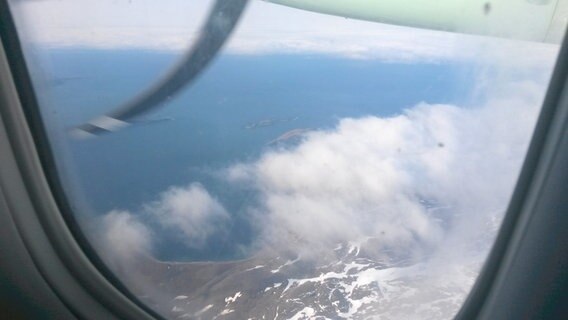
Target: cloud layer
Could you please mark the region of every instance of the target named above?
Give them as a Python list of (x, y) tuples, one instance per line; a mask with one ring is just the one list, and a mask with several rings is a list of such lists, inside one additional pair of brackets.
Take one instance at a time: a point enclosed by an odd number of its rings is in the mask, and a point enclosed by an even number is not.
[(213, 234), (223, 229), (225, 222), (229, 219), (229, 215), (223, 206), (204, 189), (202, 185), (196, 183), (192, 183), (187, 187), (173, 187), (161, 194), (158, 200), (150, 204), (144, 205), (144, 213), (150, 220), (155, 221), (163, 228), (178, 233), (188, 247), (201, 247), (207, 239)]
[(251, 209), (257, 212), (267, 239), (275, 239), (277, 235), (293, 234), (315, 247), (328, 246), (341, 241), (356, 241), (366, 237), (379, 237), (384, 245), (405, 248), (419, 248), (444, 242), (455, 232), (459, 232), (460, 241), (471, 241), (486, 231), (483, 226), (488, 220), (500, 218), (505, 208), (522, 161), (536, 116), (542, 92), (534, 84), (518, 83), (501, 92), (502, 97), (489, 100), (484, 105), (470, 108), (422, 103), (395, 117), (381, 118), (372, 116), (356, 119), (342, 119), (333, 130), (312, 132), (305, 135), (299, 146), (266, 152), (257, 162), (236, 165), (228, 170), (228, 178), (236, 183), (251, 183), (261, 196), (259, 207)]
[(116, 271), (120, 271), (125, 265), (127, 270), (129, 264), (138, 256), (142, 254), (147, 254), (151, 252), (153, 243), (155, 236), (149, 227), (140, 221), (137, 217), (126, 211), (113, 210), (102, 217), (97, 228), (97, 233), (94, 243), (102, 254), (107, 264)]
[[(259, 248), (268, 245), (315, 252), (331, 248), (339, 242), (359, 242), (370, 237), (378, 238), (383, 247), (396, 248), (422, 256), (436, 250), (447, 256), (476, 253), (485, 254), (505, 209), (522, 162), (543, 95), (543, 85), (530, 81), (516, 81), (493, 86), (494, 96), (477, 106), (469, 107), (421, 103), (394, 117), (383, 118), (374, 116), (341, 119), (334, 129), (306, 132), (298, 144), (270, 149), (255, 161), (233, 165), (219, 175), (235, 188), (252, 188), (257, 194), (256, 201), (246, 204), (251, 223), (262, 233), (256, 244)], [(112, 211), (103, 219), (107, 241), (118, 244), (114, 250), (120, 254), (136, 248), (150, 252), (152, 245), (150, 227), (174, 234), (190, 248), (201, 248), (209, 237), (225, 232), (232, 218), (223, 205), (200, 184), (193, 183), (185, 187), (173, 187), (159, 195), (157, 200), (142, 205), (139, 212)]]
[(114, 210), (103, 216), (99, 229), (101, 234), (96, 239), (102, 245), (101, 251), (113, 263), (128, 263), (131, 258), (141, 254), (152, 254), (153, 250), (161, 235), (168, 234), (181, 241), (189, 248), (199, 248), (203, 246), (206, 240), (210, 237), (224, 232), (229, 215), (223, 206), (205, 190), (201, 184), (193, 183), (185, 187), (173, 187), (160, 194), (157, 200), (142, 205), (141, 209), (136, 212)]
[[(226, 46), (225, 52), (232, 54), (326, 54), (357, 59), (379, 59), (385, 61), (408, 62), (419, 61), (476, 61), (484, 50), (479, 48), (505, 43), (515, 48), (515, 52), (524, 52), (508, 57), (513, 60), (537, 57), (541, 60), (550, 59), (554, 53), (553, 46), (549, 45), (462, 35), (412, 28), (408, 28), (355, 20), (309, 12), (260, 1), (251, 1), (235, 33)], [(197, 35), (210, 7), (211, 1), (190, 1), (174, 0), (157, 3), (149, 1), (106, 0), (81, 2), (65, 0), (61, 1), (21, 1), (14, 4), (25, 42), (34, 47), (81, 47), (107, 49), (140, 49), (166, 51), (178, 51), (188, 48)]]

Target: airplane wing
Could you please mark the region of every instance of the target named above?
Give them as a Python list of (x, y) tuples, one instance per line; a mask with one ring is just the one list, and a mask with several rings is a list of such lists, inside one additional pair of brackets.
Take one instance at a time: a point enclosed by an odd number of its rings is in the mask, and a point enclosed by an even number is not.
[(461, 33), (492, 36), (540, 42), (560, 43), (564, 32), (564, 28), (568, 15), (568, 0), (434, 0), (285, 0), (263, 0), (269, 2), (305, 10), (355, 19), (405, 26)]

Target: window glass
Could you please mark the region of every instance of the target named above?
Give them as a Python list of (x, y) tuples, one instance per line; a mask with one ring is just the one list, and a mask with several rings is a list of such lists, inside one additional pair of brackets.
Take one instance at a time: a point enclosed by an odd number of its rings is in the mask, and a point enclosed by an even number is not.
[[(61, 179), (79, 225), (104, 262), (138, 299), (167, 318), (212, 319), (451, 319), (460, 308), (477, 277), (497, 233), (522, 164), (557, 55), (566, 20), (564, 1), (439, 1), (435, 7), (425, 1), (250, 1), (231, 36), (187, 85), (135, 116), (115, 117), (116, 110), (143, 95), (177, 66), (199, 42), (215, 1), (49, 0), (10, 1)], [(227, 26), (231, 18), (225, 13), (221, 19)]]

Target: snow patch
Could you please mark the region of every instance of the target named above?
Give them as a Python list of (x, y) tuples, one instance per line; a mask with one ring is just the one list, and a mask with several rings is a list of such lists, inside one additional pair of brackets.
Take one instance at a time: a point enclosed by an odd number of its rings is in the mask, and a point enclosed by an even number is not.
[(236, 293), (235, 294), (233, 297), (229, 297), (225, 298), (226, 305), (227, 304), (229, 304), (235, 302), (238, 298), (242, 296), (242, 294), (240, 291)]
[(172, 309), (172, 312), (181, 312), (185, 311), (185, 310), (176, 306), (175, 305)]
[(260, 268), (264, 268), (264, 265), (258, 265), (256, 266), (255, 266), (251, 268), (245, 270), (245, 272), (255, 270)]
[(306, 307), (300, 311), (290, 318), (288, 319), (291, 320), (305, 320), (310, 319), (316, 315), (316, 311), (312, 308), (310, 307)]
[(198, 316), (202, 314), (213, 307), (214, 305), (212, 304), (210, 304), (206, 306), (200, 310), (196, 313), (195, 312), (195, 316)]
[(270, 272), (272, 273), (276, 273), (280, 271), (283, 268), (289, 265), (293, 264), (301, 259), (299, 257), (293, 260), (288, 260), (287, 262), (276, 269), (271, 270)]
[(225, 309), (218, 315), (226, 315), (231, 313), (235, 311), (232, 309)]
[(318, 282), (321, 284), (323, 284), (325, 280), (332, 279), (342, 279), (346, 277), (347, 276), (345, 273), (329, 272), (328, 273), (324, 273), (320, 274), (320, 276), (312, 278), (298, 279), (289, 279), (286, 287), (283, 291), (284, 294), (287, 290), (295, 285), (300, 286), (306, 283), (311, 282)]

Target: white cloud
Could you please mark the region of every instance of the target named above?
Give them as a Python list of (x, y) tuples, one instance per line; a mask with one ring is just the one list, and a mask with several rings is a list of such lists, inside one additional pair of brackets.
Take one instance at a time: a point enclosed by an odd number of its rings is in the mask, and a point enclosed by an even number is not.
[(260, 202), (250, 207), (264, 235), (259, 241), (264, 245), (300, 253), (303, 260), (333, 256), (337, 242), (362, 245), (370, 238), (379, 239), (365, 244), (365, 254), (397, 259), (403, 257), (413, 265), (407, 268), (397, 265), (380, 270), (371, 268), (357, 276), (358, 281), (378, 281), (380, 292), (387, 291), (388, 296), (376, 299), (377, 317), (418, 319), (423, 318), (435, 319), (452, 317), (466, 297), (478, 275), (496, 234), (515, 184), (543, 98), (546, 81), (494, 81), (487, 100), (473, 107), (420, 103), (397, 116), (384, 118), (373, 116), (354, 119), (341, 119), (335, 129), (308, 133), (298, 145), (269, 151), (256, 161), (229, 167), (226, 177), (235, 184), (250, 184), (259, 194)]
[(150, 229), (129, 212), (125, 211), (114, 210), (103, 216), (101, 224), (101, 234), (98, 235), (95, 243), (101, 246), (100, 251), (114, 267), (127, 262), (132, 258), (140, 254), (145, 254), (151, 251), (152, 243), (152, 233)]
[[(250, 210), (259, 214), (256, 218), (269, 241), (290, 244), (289, 235), (299, 238), (306, 247), (321, 249), (339, 241), (356, 241), (369, 236), (378, 237), (385, 246), (398, 247), (402, 250), (421, 250), (425, 247), (440, 246), (455, 249), (452, 253), (466, 252), (463, 246), (473, 246), (480, 236), (489, 237), (483, 250), (487, 250), (492, 234), (486, 229), (488, 221), (498, 221), (505, 209), (525, 152), (543, 94), (543, 87), (533, 82), (505, 83), (497, 89), (499, 93), (482, 105), (469, 108), (421, 103), (397, 116), (386, 118), (372, 116), (355, 119), (342, 119), (334, 130), (308, 132), (298, 146), (270, 151), (264, 154), (258, 161), (229, 168), (227, 176), (232, 183), (251, 183), (261, 196), (260, 204)], [(434, 211), (426, 203), (439, 207)]]
[(11, 3), (24, 36), (24, 40), (35, 45), (53, 47), (85, 47), (109, 49), (129, 49), (133, 48), (161, 50), (176, 50), (185, 49), (194, 37), (207, 15), (211, 1), (195, 1), (171, 0), (158, 2), (143, 0), (109, 0), (85, 1), (64, 0), (60, 1), (20, 1)]
[(132, 259), (141, 254), (146, 255), (151, 255), (154, 246), (161, 232), (165, 231), (174, 234), (189, 247), (200, 248), (208, 238), (215, 233), (223, 232), (229, 215), (222, 205), (215, 199), (199, 184), (193, 183), (186, 187), (173, 187), (160, 194), (158, 200), (142, 205), (142, 209), (138, 212), (133, 213), (128, 211), (114, 210), (104, 215), (100, 221), (99, 233), (94, 240), (100, 246), (100, 250), (107, 259), (110, 264), (116, 267), (130, 263)]
[[(307, 132), (298, 146), (269, 150), (254, 162), (236, 164), (226, 170), (226, 180), (237, 188), (247, 184), (257, 191), (259, 202), (248, 205), (251, 218), (265, 237), (258, 241), (294, 245), (289, 236), (293, 235), (315, 251), (339, 241), (357, 241), (370, 236), (380, 237), (385, 246), (395, 245), (420, 254), (438, 246), (440, 255), (454, 255), (478, 245), (481, 236), (489, 243), (493, 233), (485, 232), (489, 223), (495, 229), (506, 206), (522, 161), (548, 78), (551, 60), (537, 71), (531, 68), (519, 70), (514, 68), (482, 77), (477, 86), (485, 98), (474, 107), (420, 103), (397, 116), (383, 118), (374, 116), (341, 119), (334, 129)], [(137, 214), (111, 212), (104, 220), (116, 219), (122, 224), (133, 223), (133, 230), (125, 233), (124, 251), (130, 247), (151, 248), (148, 229), (142, 222), (178, 235), (189, 247), (200, 248), (211, 235), (224, 231), (231, 219), (223, 205), (200, 184), (194, 183), (186, 187), (173, 187), (160, 194), (157, 201), (144, 204)], [(112, 225), (105, 222), (108, 234), (115, 238)]]
[(181, 237), (186, 244), (191, 247), (200, 247), (214, 233), (222, 230), (229, 215), (223, 206), (204, 189), (202, 185), (194, 183), (185, 188), (173, 187), (161, 194), (159, 200), (150, 204), (145, 205), (144, 211), (153, 221), (157, 221), (161, 226), (169, 230), (181, 233)]

